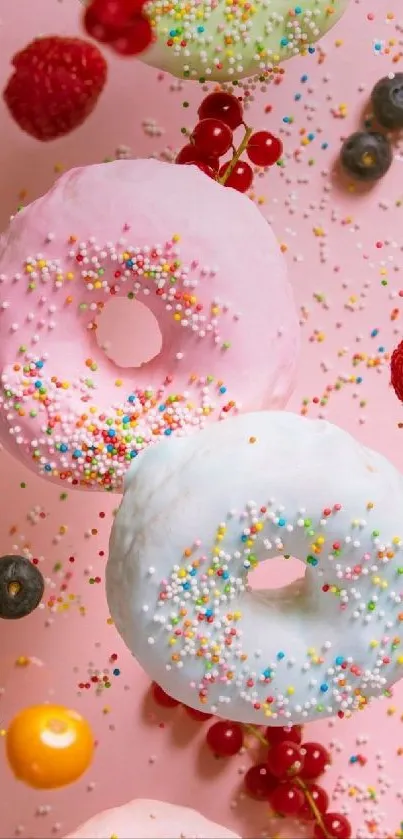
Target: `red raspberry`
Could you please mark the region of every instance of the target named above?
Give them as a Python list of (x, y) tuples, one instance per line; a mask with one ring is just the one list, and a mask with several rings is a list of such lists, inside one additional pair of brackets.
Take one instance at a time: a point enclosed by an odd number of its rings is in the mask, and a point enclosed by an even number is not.
[(41, 141), (50, 141), (69, 133), (81, 125), (92, 112), (107, 80), (107, 63), (96, 46), (78, 38), (68, 38), (56, 36), (50, 36), (36, 39), (15, 55), (11, 61), (15, 69), (3, 93), (4, 100), (12, 116), (22, 130)]
[(390, 367), (391, 373), (391, 383), (397, 396), (400, 401), (403, 401), (403, 340), (395, 349), (392, 354)]

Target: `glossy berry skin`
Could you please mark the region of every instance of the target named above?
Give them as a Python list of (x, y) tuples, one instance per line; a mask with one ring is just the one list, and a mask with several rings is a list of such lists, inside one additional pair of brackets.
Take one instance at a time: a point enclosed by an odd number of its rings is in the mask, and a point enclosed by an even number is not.
[[(327, 793), (323, 788), (313, 782), (307, 786), (308, 791), (314, 803), (317, 810), (323, 815), (327, 810), (329, 805), (329, 798)], [(311, 821), (315, 820), (315, 815), (314, 811), (311, 807), (307, 796), (305, 796), (305, 802), (298, 814), (299, 818), (305, 821)]]
[(203, 722), (211, 718), (212, 714), (207, 713), (200, 710), (195, 709), (188, 706), (183, 706), (188, 716), (192, 718), (194, 721)]
[(229, 721), (220, 720), (211, 726), (207, 732), (206, 741), (208, 746), (215, 755), (222, 757), (229, 757), (238, 753), (243, 745), (243, 733), (240, 725)]
[(194, 163), (196, 164), (201, 162), (208, 165), (212, 169), (217, 172), (219, 167), (219, 162), (217, 158), (208, 155), (206, 156), (201, 152), (196, 147), (193, 143), (189, 143), (182, 148), (178, 153), (174, 163), (181, 164)]
[(114, 52), (122, 56), (132, 56), (137, 55), (145, 51), (150, 45), (153, 39), (153, 31), (150, 23), (147, 17), (143, 15), (138, 15), (132, 23), (114, 40), (109, 43)]
[(243, 112), (242, 105), (236, 97), (223, 91), (220, 91), (211, 93), (204, 99), (199, 107), (198, 114), (200, 121), (212, 117), (220, 120), (234, 130), (242, 124), (243, 120)]
[(403, 402), (403, 342), (402, 340), (392, 353), (390, 368), (391, 374), (391, 384), (399, 400)]
[(100, 25), (114, 29), (120, 29), (130, 24), (133, 18), (141, 13), (145, 0), (91, 0), (90, 8), (93, 19), (97, 19)]
[(275, 727), (267, 726), (265, 733), (265, 738), (271, 746), (285, 740), (299, 744), (302, 742), (302, 725), (296, 725), (294, 726), (281, 726)]
[(249, 796), (257, 800), (267, 800), (269, 796), (278, 785), (278, 779), (276, 778), (270, 773), (266, 764), (258, 764), (251, 767), (244, 776), (244, 782), (245, 788)]
[(326, 832), (323, 831), (319, 824), (316, 824), (314, 830), (314, 835), (315, 839), (350, 839), (352, 832), (351, 824), (346, 817), (341, 814), (335, 813), (327, 813), (322, 818), (323, 824)]
[(152, 683), (152, 695), (154, 700), (159, 706), (167, 708), (172, 708), (177, 707), (180, 703), (175, 699), (166, 693), (157, 683)]
[(403, 128), (403, 72), (393, 74), (393, 78), (385, 77), (379, 80), (372, 90), (371, 99), (372, 109), (378, 123), (385, 128), (395, 130)]
[(384, 176), (391, 166), (393, 155), (391, 144), (381, 133), (363, 131), (352, 134), (344, 141), (340, 155), (340, 159), (343, 169), (357, 180), (368, 183), (373, 182)]
[(267, 763), (269, 770), (273, 775), (281, 780), (285, 780), (300, 774), (304, 764), (304, 756), (299, 745), (290, 741), (282, 741), (268, 750)]
[(225, 154), (229, 150), (232, 145), (233, 139), (232, 131), (226, 124), (219, 120), (214, 118), (207, 118), (200, 121), (195, 127), (192, 134), (192, 140), (199, 152), (205, 155), (218, 158)]
[(305, 780), (314, 780), (321, 776), (329, 764), (330, 764), (331, 760), (329, 753), (322, 744), (314, 742), (308, 742), (303, 744), (302, 749), (304, 756), (304, 765), (301, 771), (301, 777)]
[(265, 167), (274, 165), (280, 158), (283, 152), (283, 145), (280, 139), (276, 137), (269, 132), (264, 131), (260, 131), (253, 134), (250, 138), (247, 147), (247, 154), (252, 163), (258, 166)]
[[(248, 191), (252, 185), (253, 181), (253, 172), (248, 163), (240, 160), (238, 160), (225, 182), (224, 186), (232, 188), (242, 193), (244, 193)], [(219, 176), (222, 178), (231, 162), (227, 162), (219, 169)]]
[(298, 815), (304, 804), (305, 799), (303, 791), (297, 785), (291, 781), (287, 781), (278, 785), (276, 789), (270, 794), (269, 799), (270, 804), (275, 813), (290, 817)]

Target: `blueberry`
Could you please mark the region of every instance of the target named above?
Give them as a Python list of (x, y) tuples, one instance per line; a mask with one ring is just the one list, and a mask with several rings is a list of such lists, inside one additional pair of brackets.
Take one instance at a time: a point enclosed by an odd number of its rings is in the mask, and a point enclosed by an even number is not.
[(385, 77), (378, 81), (372, 91), (371, 98), (373, 112), (379, 124), (388, 129), (398, 129), (403, 128), (403, 73), (397, 73), (391, 78)]
[(37, 567), (24, 557), (11, 555), (0, 557), (0, 618), (9, 619), (17, 619), (25, 617), (37, 608), (41, 600), (44, 590), (44, 579)]
[(349, 136), (343, 144), (340, 155), (341, 162), (344, 169), (358, 180), (365, 182), (369, 182), (377, 180), (385, 175), (391, 165), (393, 158), (392, 148), (390, 142), (382, 134), (374, 132), (356, 132)]

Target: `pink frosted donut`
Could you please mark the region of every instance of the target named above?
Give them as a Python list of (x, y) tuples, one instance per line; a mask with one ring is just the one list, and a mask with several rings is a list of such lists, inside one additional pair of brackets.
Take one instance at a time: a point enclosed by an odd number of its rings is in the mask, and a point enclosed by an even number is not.
[(16, 215), (0, 241), (0, 441), (9, 451), (42, 476), (86, 489), (119, 491), (128, 465), (146, 445), (172, 434), (181, 435), (241, 411), (283, 407), (292, 389), (298, 345), (297, 319), (283, 258), (270, 227), (250, 199), (213, 181), (193, 166), (177, 166), (152, 160), (125, 160), (75, 169), (62, 176), (47, 194)]
[(158, 801), (142, 799), (136, 799), (123, 806), (104, 811), (92, 818), (67, 837), (67, 839), (179, 839), (240, 839), (237, 835), (225, 828), (208, 820), (196, 811), (192, 809)]

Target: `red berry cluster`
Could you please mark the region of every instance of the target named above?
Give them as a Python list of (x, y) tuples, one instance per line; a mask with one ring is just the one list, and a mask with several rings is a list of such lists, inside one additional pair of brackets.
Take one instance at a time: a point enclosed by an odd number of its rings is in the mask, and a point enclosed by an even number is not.
[(153, 39), (153, 32), (149, 19), (144, 13), (145, 0), (92, 0), (84, 14), (84, 26), (88, 34), (99, 42), (107, 44), (117, 53), (123, 56), (131, 56), (139, 54), (149, 47)]
[[(195, 165), (213, 179), (244, 194), (251, 188), (253, 181), (253, 169), (247, 161), (240, 159), (245, 152), (250, 162), (260, 167), (272, 166), (280, 159), (283, 149), (281, 140), (267, 131), (254, 132), (244, 124), (242, 104), (237, 97), (224, 91), (218, 91), (209, 94), (202, 102), (198, 110), (199, 121), (190, 136), (188, 144), (179, 151), (175, 162), (179, 164), (190, 164)], [(238, 148), (234, 147), (233, 132), (241, 126), (245, 128), (244, 138)], [(224, 163), (219, 161), (232, 149), (232, 158)]]
[[(302, 742), (302, 726), (284, 727), (267, 727), (264, 735), (260, 729), (225, 720), (218, 720), (209, 727), (206, 736), (206, 744), (217, 757), (231, 757), (238, 753), (244, 745), (244, 732), (253, 734), (267, 749), (266, 761), (254, 764), (244, 776), (245, 791), (254, 799), (268, 802), (275, 813), (285, 817), (295, 817), (306, 823), (313, 822), (313, 839), (350, 839), (352, 832), (351, 824), (343, 814), (329, 811), (329, 798), (325, 789), (316, 783), (331, 761), (330, 754), (319, 742)], [(172, 708), (181, 704), (163, 691), (155, 682), (152, 689), (154, 700), (163, 707)], [(210, 719), (212, 715), (183, 706), (192, 719), (203, 721)]]

